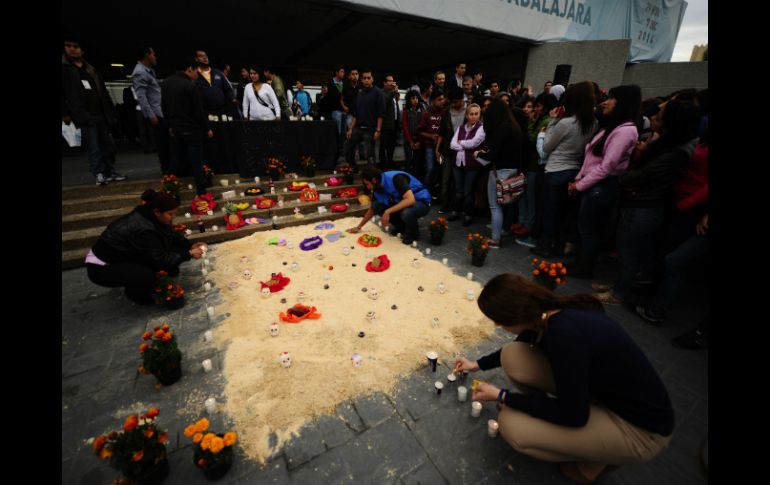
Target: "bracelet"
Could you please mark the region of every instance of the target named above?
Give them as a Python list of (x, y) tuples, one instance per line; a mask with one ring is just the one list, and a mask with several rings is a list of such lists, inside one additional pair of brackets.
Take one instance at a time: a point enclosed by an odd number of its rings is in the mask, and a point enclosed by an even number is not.
[(300, 243), (300, 247), (303, 251), (307, 251), (312, 250), (317, 248), (321, 245), (323, 241), (320, 236), (316, 236), (309, 238), (305, 239)]
[(505, 389), (501, 389), (498, 395), (498, 399), (497, 397), (498, 402), (503, 403), (504, 403), (504, 400), (507, 396), (508, 391)]

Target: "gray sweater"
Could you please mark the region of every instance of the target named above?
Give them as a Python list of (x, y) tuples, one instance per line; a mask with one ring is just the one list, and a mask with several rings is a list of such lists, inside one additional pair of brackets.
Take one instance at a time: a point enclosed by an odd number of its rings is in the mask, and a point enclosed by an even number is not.
[(597, 125), (596, 121), (587, 135), (581, 133), (580, 125), (575, 116), (552, 120), (546, 130), (543, 148), (547, 161), (545, 168), (546, 173), (562, 171), (572, 169), (580, 169), (582, 163), (584, 150), (587, 144), (596, 131)]

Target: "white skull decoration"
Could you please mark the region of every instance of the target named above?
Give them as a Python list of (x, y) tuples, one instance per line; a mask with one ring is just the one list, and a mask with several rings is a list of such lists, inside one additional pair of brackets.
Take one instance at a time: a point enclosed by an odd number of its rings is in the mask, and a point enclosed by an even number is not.
[(270, 333), (272, 337), (278, 336), (279, 332), (279, 326), (276, 324), (278, 323), (272, 323), (269, 328)]
[(413, 267), (418, 268), (420, 267), (420, 260), (416, 258), (414, 260), (413, 258), (412, 265)]
[(244, 269), (243, 272), (243, 278), (247, 280), (250, 280), (252, 276), (252, 274), (250, 270), (248, 269)]
[(343, 247), (342, 252), (345, 256), (349, 255), (350, 253), (350, 249), (347, 247)]
[(267, 287), (263, 288), (262, 287), (261, 293), (263, 298), (267, 298), (270, 296), (271, 292), (269, 288)]
[(470, 289), (469, 288), (466, 292), (466, 296), (468, 300), (473, 301), (475, 298), (475, 294), (474, 290)]
[(299, 264), (296, 262), (292, 262), (291, 265), (291, 270), (297, 272), (299, 268)]
[(445, 284), (442, 282), (440, 282), (437, 288), (439, 293), (442, 294), (446, 293), (447, 289)]
[(360, 367), (362, 364), (362, 360), (363, 360), (361, 355), (357, 353), (354, 353), (351, 358), (352, 364), (356, 367)]
[(287, 352), (283, 352), (279, 355), (279, 359), (283, 367), (288, 368), (291, 366), (291, 358), (289, 353)]
[(369, 295), (368, 293), (369, 298), (373, 300), (377, 300), (378, 299), (379, 293), (376, 289), (373, 288), (369, 290)]
[(303, 300), (307, 297), (306, 296), (305, 292), (301, 291), (300, 291), (297, 296), (297, 300), (300, 301), (305, 301)]

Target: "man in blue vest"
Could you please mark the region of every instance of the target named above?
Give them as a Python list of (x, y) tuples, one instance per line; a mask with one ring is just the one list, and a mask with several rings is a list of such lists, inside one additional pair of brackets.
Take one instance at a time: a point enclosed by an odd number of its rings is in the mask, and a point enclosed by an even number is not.
[(358, 226), (348, 229), (348, 233), (358, 233), (365, 224), (376, 214), (381, 216), (382, 225), (386, 228), (392, 223), (393, 227), (391, 234), (399, 232), (404, 234), (403, 243), (410, 244), (419, 238), (418, 220), (429, 212), (431, 200), (431, 196), (429, 192), (416, 177), (402, 171), (391, 171), (383, 172), (379, 169), (370, 165), (363, 168), (362, 175), (363, 183), (373, 196), (372, 205), (363, 217)]

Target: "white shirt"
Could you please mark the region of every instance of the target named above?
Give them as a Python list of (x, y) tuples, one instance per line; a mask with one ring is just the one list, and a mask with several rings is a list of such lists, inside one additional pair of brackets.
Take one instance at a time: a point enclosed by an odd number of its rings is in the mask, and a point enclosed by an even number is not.
[(242, 108), (244, 119), (249, 120), (271, 120), (280, 119), (280, 107), (275, 93), (270, 85), (266, 83), (262, 83), (259, 92), (260, 99), (268, 106), (265, 106), (258, 101), (252, 84), (249, 84), (244, 90), (243, 104)]

